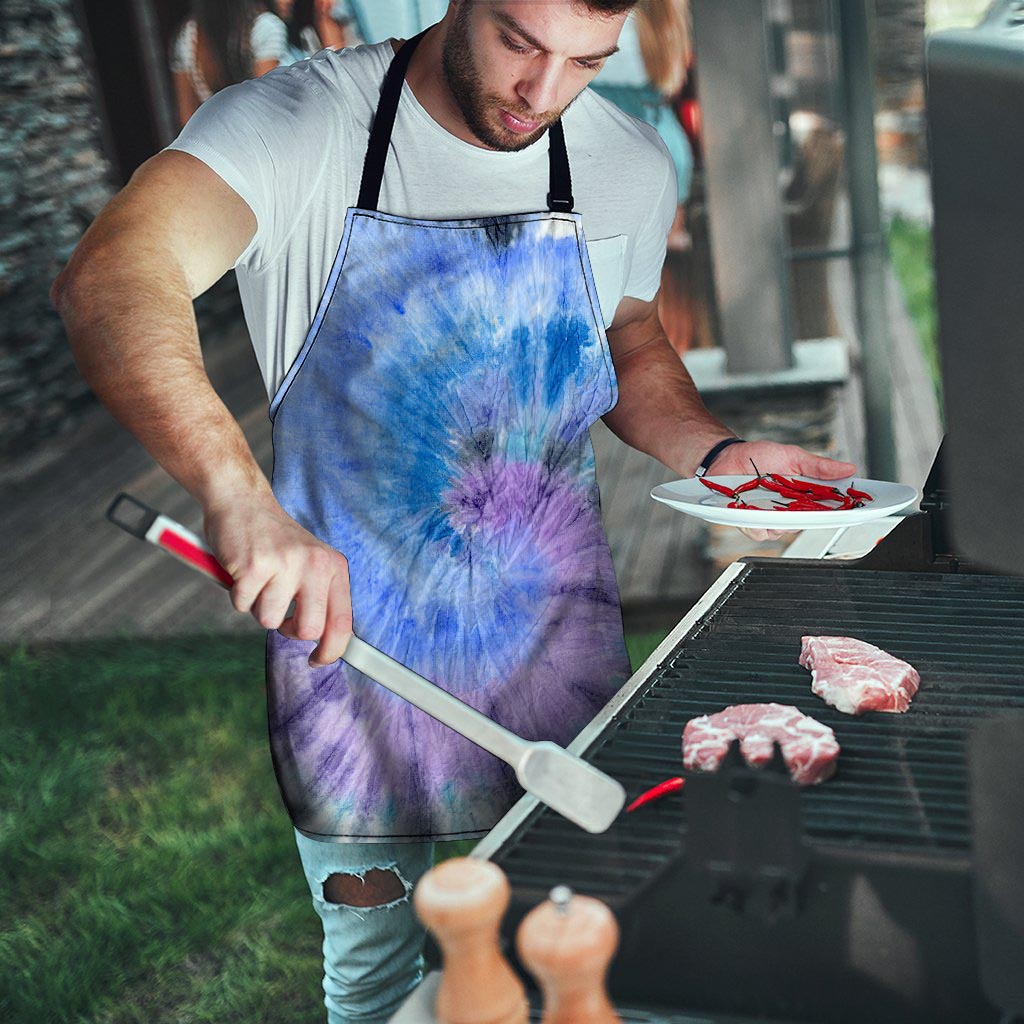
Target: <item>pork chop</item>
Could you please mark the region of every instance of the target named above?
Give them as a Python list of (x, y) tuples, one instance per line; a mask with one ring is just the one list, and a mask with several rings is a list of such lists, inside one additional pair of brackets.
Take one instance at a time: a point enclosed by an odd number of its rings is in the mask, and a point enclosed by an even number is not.
[(773, 755), (773, 742), (778, 741), (791, 778), (800, 785), (817, 784), (834, 774), (840, 748), (832, 730), (791, 706), (770, 703), (733, 705), (715, 714), (701, 716), (688, 722), (683, 731), (683, 763), (685, 768), (695, 771), (715, 771), (734, 739), (740, 739), (740, 751), (749, 765), (758, 768), (768, 763)]
[(811, 690), (842, 713), (857, 715), (870, 711), (897, 713), (905, 712), (919, 687), (920, 675), (911, 665), (868, 643), (850, 637), (818, 636), (803, 636), (799, 664), (812, 672)]

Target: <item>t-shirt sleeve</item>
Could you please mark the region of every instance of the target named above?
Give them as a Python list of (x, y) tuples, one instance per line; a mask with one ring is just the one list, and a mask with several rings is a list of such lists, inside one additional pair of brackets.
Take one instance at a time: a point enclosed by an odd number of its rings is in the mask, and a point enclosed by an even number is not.
[(329, 154), (338, 144), (337, 133), (344, 114), (339, 104), (330, 104), (305, 62), (224, 89), (200, 106), (168, 149), (186, 152), (206, 164), (249, 205), (257, 221), (256, 233), (235, 263), (259, 272), (278, 255), (321, 182)]
[(678, 187), (676, 170), (668, 149), (655, 131), (651, 128), (651, 141), (656, 150), (654, 163), (658, 170), (652, 177), (652, 201), (650, 210), (637, 235), (624, 294), (649, 302), (657, 295), (661, 282), (661, 273), (666, 253), (668, 235), (676, 214), (678, 203)]
[(269, 12), (264, 12), (255, 19), (250, 36), (250, 44), (254, 61), (275, 60), (282, 62), (286, 61), (288, 42), (286, 25), (279, 17)]

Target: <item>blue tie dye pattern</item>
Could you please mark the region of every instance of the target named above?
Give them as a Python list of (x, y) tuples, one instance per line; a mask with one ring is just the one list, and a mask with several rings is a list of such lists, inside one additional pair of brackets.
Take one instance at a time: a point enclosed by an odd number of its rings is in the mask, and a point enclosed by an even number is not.
[[(286, 511), (349, 559), (355, 628), (359, 635), (522, 736), (567, 743), (620, 687), (628, 671), (614, 576), (603, 530), (587, 426), (615, 404), (615, 382), (577, 216), (540, 214), (450, 222), (419, 221), (350, 210), (332, 282), (306, 343), (274, 404), (275, 493)], [(283, 796), (297, 827), (323, 837), (398, 839), (450, 838), (486, 832), (520, 793), (509, 768), (342, 663), (314, 671), (305, 663), (311, 644), (268, 634), (268, 688), (272, 750)]]

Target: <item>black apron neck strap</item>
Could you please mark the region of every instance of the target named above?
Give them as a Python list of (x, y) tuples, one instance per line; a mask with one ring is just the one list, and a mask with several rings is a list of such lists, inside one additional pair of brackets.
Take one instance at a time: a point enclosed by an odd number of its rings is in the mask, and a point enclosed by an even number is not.
[[(393, 58), (385, 76), (366, 151), (357, 208), (377, 211), (386, 160), (405, 76), (415, 49), (428, 30), (425, 30), (405, 42)], [(549, 211), (571, 213), (573, 208), (570, 171), (562, 124), (559, 119), (549, 127), (549, 188), (547, 203)]]
[(406, 72), (414, 51), (428, 30), (424, 31), (406, 41), (392, 59), (382, 85), (381, 95), (372, 126), (365, 158), (358, 202), (358, 209), (377, 211), (387, 153)]
[(571, 177), (561, 118), (552, 124), (548, 130), (549, 140), (549, 191), (547, 197), (547, 203), (549, 211), (572, 213), (574, 202), (571, 190)]

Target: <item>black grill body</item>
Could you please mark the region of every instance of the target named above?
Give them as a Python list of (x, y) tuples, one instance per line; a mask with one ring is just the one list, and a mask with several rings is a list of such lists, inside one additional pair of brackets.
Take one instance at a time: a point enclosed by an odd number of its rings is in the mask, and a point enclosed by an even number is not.
[[(800, 790), (780, 771), (746, 769), (738, 757), (713, 778), (690, 777), (684, 791), (621, 817), (606, 834), (590, 837), (544, 808), (534, 810), (491, 857), (511, 878), (514, 902), (503, 926), (509, 949), (520, 918), (558, 883), (605, 900), (617, 914), (623, 935), (609, 981), (616, 1002), (697, 1013), (712, 1021), (732, 1016), (788, 1021), (998, 1022), (1001, 1016), (981, 991), (972, 906), (971, 810), (965, 745), (973, 724), (1024, 708), (1024, 579), (959, 572), (877, 570), (857, 564), (755, 560), (742, 564), (705, 614), (693, 624), (581, 754), (624, 784), (631, 797), (681, 770), (681, 733), (686, 720), (733, 704), (771, 701), (793, 705), (834, 729), (842, 748), (835, 778)], [(922, 676), (921, 688), (907, 714), (841, 715), (810, 692), (810, 674), (798, 664), (801, 635), (852, 635), (913, 663)]]

